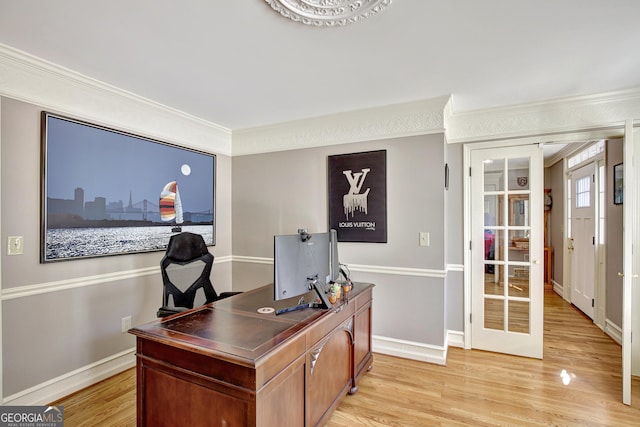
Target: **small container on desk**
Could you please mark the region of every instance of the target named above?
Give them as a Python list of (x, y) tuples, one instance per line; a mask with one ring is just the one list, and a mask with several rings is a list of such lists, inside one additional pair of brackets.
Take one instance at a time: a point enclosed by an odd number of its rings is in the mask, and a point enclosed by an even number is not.
[(334, 305), (341, 299), (342, 289), (341, 285), (337, 283), (332, 283), (329, 288), (328, 299), (331, 304)]

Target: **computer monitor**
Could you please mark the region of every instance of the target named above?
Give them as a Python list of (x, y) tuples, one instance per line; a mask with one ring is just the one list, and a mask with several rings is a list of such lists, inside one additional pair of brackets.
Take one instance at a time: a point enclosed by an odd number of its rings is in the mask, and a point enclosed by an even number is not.
[[(291, 298), (299, 298), (314, 290), (321, 301), (318, 307), (327, 308), (331, 307), (326, 294), (327, 284), (331, 282), (334, 274), (340, 274), (333, 271), (332, 253), (337, 255), (335, 248), (332, 252), (331, 232), (327, 232), (310, 234), (301, 228), (296, 235), (274, 235), (274, 300), (278, 301)], [(295, 309), (301, 309), (312, 305), (313, 301), (303, 301), (299, 299), (295, 305), (289, 308), (275, 312), (278, 314)]]

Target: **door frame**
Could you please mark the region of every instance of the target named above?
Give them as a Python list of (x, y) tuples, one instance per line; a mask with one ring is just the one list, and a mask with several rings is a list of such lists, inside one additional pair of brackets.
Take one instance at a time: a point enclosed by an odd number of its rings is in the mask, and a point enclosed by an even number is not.
[[(471, 256), (469, 246), (471, 235), (471, 222), (470, 177), (468, 172), (470, 165), (470, 151), (474, 149), (494, 148), (532, 143), (576, 143), (593, 140), (624, 137), (623, 145), (625, 156), (629, 155), (628, 161), (631, 162), (634, 146), (638, 147), (635, 151), (640, 153), (640, 122), (630, 118), (621, 123), (604, 126), (597, 126), (587, 129), (577, 129), (542, 135), (516, 138), (464, 142), (463, 149), (463, 237), (463, 247), (467, 247), (463, 254), (464, 269), (463, 298), (464, 348), (471, 349)], [(623, 403), (631, 404), (631, 366), (640, 371), (640, 351), (632, 351), (631, 342), (631, 324), (640, 334), (640, 286), (636, 277), (633, 281), (637, 290), (632, 300), (631, 281), (634, 272), (640, 272), (640, 251), (636, 251), (633, 261), (636, 270), (632, 270), (631, 262), (625, 263), (625, 272), (623, 304), (623, 367), (622, 371)], [(627, 217), (630, 224), (640, 218), (640, 195), (636, 193), (640, 185), (640, 175), (632, 168), (625, 167), (625, 185), (631, 188), (625, 188), (625, 202), (632, 218)], [(626, 233), (624, 237), (625, 252), (630, 252), (626, 256), (631, 260), (630, 250), (633, 245), (640, 248), (640, 230), (636, 227), (632, 227), (633, 233)], [(635, 309), (632, 316), (632, 307)], [(640, 375), (635, 369), (634, 373)]]
[[(594, 189), (595, 193), (595, 240), (600, 241), (600, 235), (605, 231), (600, 229), (599, 218), (604, 208), (605, 222), (609, 220), (606, 216), (606, 206), (601, 206), (599, 202), (599, 190), (602, 177), (600, 171), (600, 167), (602, 163), (606, 164), (607, 157), (606, 150), (590, 158), (588, 162), (580, 163), (570, 169), (567, 164), (567, 159), (592, 145), (597, 141), (579, 144), (563, 159), (563, 169), (565, 196), (562, 201), (563, 211), (563, 251), (562, 280), (562, 287), (558, 293), (571, 304), (573, 288), (572, 266), (573, 256), (569, 250), (570, 243), (566, 232), (569, 228), (568, 220), (569, 202), (568, 192), (574, 190), (567, 187), (570, 174), (591, 163), (593, 164), (596, 180)], [(604, 331), (606, 327), (606, 276), (606, 248), (608, 241), (606, 234), (604, 245), (596, 244), (594, 250), (594, 296), (595, 302), (592, 321)], [(607, 190), (611, 188), (611, 183), (605, 182)], [(607, 197), (611, 196), (610, 192), (606, 192)], [(605, 139), (614, 139), (610, 137)], [(555, 286), (554, 290), (558, 290)]]
[(631, 385), (631, 378), (633, 374), (640, 375), (640, 348), (637, 343), (633, 344), (631, 338), (633, 328), (640, 334), (640, 316), (638, 312), (640, 305), (638, 278), (640, 271), (640, 256), (637, 251), (633, 255), (633, 247), (640, 248), (640, 227), (638, 227), (640, 197), (638, 191), (639, 183), (637, 153), (640, 153), (640, 123), (634, 123), (633, 119), (628, 119), (625, 123), (625, 134), (623, 158), (624, 166), (623, 186), (624, 196), (623, 208), (624, 250), (623, 281), (622, 344), (622, 379), (623, 403), (628, 405), (632, 404)]

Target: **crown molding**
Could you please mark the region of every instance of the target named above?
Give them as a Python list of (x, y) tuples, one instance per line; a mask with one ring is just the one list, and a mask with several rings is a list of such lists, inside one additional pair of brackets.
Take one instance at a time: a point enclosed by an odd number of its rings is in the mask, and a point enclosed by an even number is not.
[(106, 126), (203, 151), (231, 155), (231, 131), (215, 124), (107, 84), (0, 43), (0, 95), (35, 104), (51, 110)]
[(443, 109), (448, 100), (447, 96), (433, 99), (417, 101), (340, 113), (266, 126), (233, 131), (233, 155), (246, 155), (349, 143), (444, 132), (444, 120)]
[(464, 112), (455, 112), (451, 102), (445, 109), (446, 136), (448, 143), (460, 143), (512, 138), (569, 132), (574, 130), (605, 127), (614, 128), (624, 126), (624, 121), (631, 117), (640, 117), (640, 88), (582, 96), (559, 98), (540, 102)]

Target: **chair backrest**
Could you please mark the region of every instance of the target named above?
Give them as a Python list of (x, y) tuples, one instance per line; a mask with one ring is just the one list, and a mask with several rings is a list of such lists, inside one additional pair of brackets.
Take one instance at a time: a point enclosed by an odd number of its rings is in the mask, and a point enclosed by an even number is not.
[(215, 301), (218, 297), (211, 282), (210, 277), (214, 256), (209, 252), (202, 236), (198, 234), (185, 232), (171, 236), (166, 252), (161, 262), (161, 271), (164, 289), (163, 296), (163, 308), (181, 310), (193, 308), (196, 303), (196, 296), (203, 293), (205, 298), (199, 298), (198, 304), (201, 305)]

